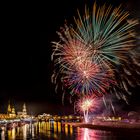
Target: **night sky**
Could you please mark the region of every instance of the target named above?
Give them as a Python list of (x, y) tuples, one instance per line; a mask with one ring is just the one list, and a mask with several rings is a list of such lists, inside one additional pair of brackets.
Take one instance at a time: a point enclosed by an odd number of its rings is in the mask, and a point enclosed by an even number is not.
[[(51, 61), (51, 41), (57, 41), (58, 37), (56, 33), (64, 24), (65, 20), (69, 23), (74, 23), (73, 16), (77, 15), (77, 9), (84, 9), (84, 5), (87, 3), (88, 5), (94, 2), (91, 0), (64, 0), (66, 1), (59, 0), (53, 1), (49, 0), (45, 3), (42, 3), (40, 7), (32, 5), (33, 6), (26, 7), (19, 5), (18, 9), (16, 6), (11, 7), (7, 7), (3, 12), (2, 23), (1, 41), (0, 70), (1, 68), (0, 79), (1, 82), (0, 87), (0, 112), (6, 112), (7, 105), (9, 99), (13, 105), (15, 105), (17, 110), (21, 110), (23, 102), (27, 103), (28, 112), (33, 114), (46, 112), (55, 114), (59, 112), (59, 109), (63, 114), (68, 113), (73, 113), (72, 107), (67, 102), (63, 107), (61, 99), (61, 94), (56, 94), (54, 91), (54, 86), (51, 82), (51, 76), (53, 68), (53, 64)], [(138, 0), (107, 0), (106, 3), (116, 6), (122, 3), (124, 4), (124, 7), (132, 13), (132, 16), (140, 19), (140, 11), (139, 7), (140, 3)], [(138, 86), (138, 88), (134, 89), (134, 94), (132, 97), (132, 103), (136, 102), (136, 106), (140, 99), (140, 96), (138, 92), (140, 91)], [(98, 5), (103, 5), (105, 1), (101, 0), (97, 0)], [(37, 31), (40, 30), (40, 32)]]

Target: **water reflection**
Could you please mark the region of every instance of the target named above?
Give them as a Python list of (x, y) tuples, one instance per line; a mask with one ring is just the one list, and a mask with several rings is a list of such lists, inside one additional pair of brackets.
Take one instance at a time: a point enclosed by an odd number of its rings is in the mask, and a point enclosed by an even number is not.
[[(2, 129), (1, 134), (1, 140), (17, 140), (22, 139), (20, 140), (34, 139), (38, 140), (42, 139), (61, 140), (91, 140), (95, 139), (93, 140), (114, 139), (121, 139), (119, 138), (127, 139), (131, 139), (131, 134), (129, 137), (127, 132), (127, 134), (116, 133), (107, 131), (96, 130), (85, 128), (80, 128), (78, 127), (76, 128), (67, 124), (63, 124), (60, 122), (38, 122), (38, 123), (31, 124), (33, 123), (23, 125), (23, 126), (14, 127), (11, 129)], [(138, 136), (132, 135), (134, 139), (138, 139), (140, 138), (140, 134), (136, 135)]]
[(90, 140), (89, 133), (88, 129), (86, 127), (84, 130), (84, 140)]
[[(104, 136), (106, 135), (104, 135), (104, 131), (96, 130), (85, 128), (77, 128), (77, 136), (76, 140), (94, 140), (92, 139), (97, 140), (102, 140), (102, 138), (104, 138), (109, 135)], [(105, 133), (108, 134), (110, 133), (108, 132)]]
[(5, 131), (2, 131), (1, 134), (1, 140), (5, 140)]

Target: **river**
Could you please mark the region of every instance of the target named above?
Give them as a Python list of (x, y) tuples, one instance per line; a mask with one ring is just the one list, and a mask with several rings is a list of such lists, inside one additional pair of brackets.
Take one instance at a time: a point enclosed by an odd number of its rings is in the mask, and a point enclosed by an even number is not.
[(140, 133), (135, 133), (119, 132), (108, 131), (96, 130), (86, 128), (82, 128), (70, 126), (66, 124), (62, 124), (61, 122), (39, 122), (31, 124), (26, 124), (22, 126), (9, 129), (8, 130), (4, 129), (1, 132), (1, 140), (139, 140), (140, 138)]

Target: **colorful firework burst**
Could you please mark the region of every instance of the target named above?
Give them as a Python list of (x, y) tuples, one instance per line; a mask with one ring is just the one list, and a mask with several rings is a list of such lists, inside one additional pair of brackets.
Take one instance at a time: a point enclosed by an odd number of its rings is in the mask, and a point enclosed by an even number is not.
[[(56, 79), (58, 78), (58, 74), (62, 76), (61, 81), (63, 83), (61, 87), (70, 89), (70, 93), (73, 95), (75, 93), (79, 95), (82, 93), (87, 94), (95, 94), (98, 96), (102, 95), (107, 92), (110, 87), (112, 87), (112, 92), (118, 93), (116, 91), (117, 87), (118, 89), (124, 91), (128, 91), (125, 85), (127, 84), (123, 81), (127, 81), (128, 84), (131, 83), (126, 76), (121, 76), (119, 69), (123, 69), (125, 74), (131, 74), (131, 69), (126, 70), (124, 64), (129, 64), (130, 65), (137, 62), (130, 57), (131, 55), (130, 51), (135, 49), (134, 42), (134, 38), (135, 34), (134, 31), (134, 27), (139, 23), (135, 20), (129, 20), (129, 13), (124, 11), (119, 7), (114, 9), (110, 6), (107, 8), (104, 4), (104, 6), (98, 8), (95, 2), (93, 6), (93, 12), (89, 12), (88, 8), (85, 8), (85, 15), (82, 17), (78, 11), (78, 19), (75, 18), (76, 28), (67, 25), (64, 27), (62, 32), (57, 32), (60, 38), (60, 42), (53, 42), (54, 51), (53, 49), (52, 59), (55, 59), (56, 70), (52, 77), (52, 81), (56, 83)], [(128, 58), (130, 58), (133, 60), (131, 64)], [(124, 95), (120, 96), (124, 99), (126, 99)], [(113, 80), (117, 81), (117, 86), (115, 81)], [(122, 81), (118, 81), (119, 78)]]
[(86, 123), (89, 122), (89, 112), (93, 111), (97, 109), (99, 105), (98, 99), (94, 96), (86, 96), (88, 95), (84, 96), (80, 98), (79, 99), (76, 103), (76, 108), (78, 112), (82, 112), (84, 115), (84, 120)]
[(127, 61), (127, 59), (128, 51), (133, 49), (134, 47), (134, 35), (135, 35), (133, 26), (134, 27), (138, 24), (138, 20), (128, 20), (129, 13), (123, 10), (122, 11), (120, 6), (114, 9), (110, 6), (107, 8), (104, 4), (104, 6), (98, 8), (96, 4), (97, 3), (94, 3), (93, 8), (93, 12), (90, 12), (88, 8), (85, 8), (85, 15), (83, 16), (82, 17), (78, 11), (78, 19), (75, 18), (75, 23), (76, 21), (77, 28), (70, 28), (71, 32), (72, 32), (73, 36), (82, 42), (84, 42), (91, 51), (93, 55), (93, 58), (97, 57), (100, 62), (101, 60), (103, 64), (108, 67), (108, 66), (116, 64), (121, 64), (122, 61)]
[(95, 94), (97, 96), (101, 96), (105, 94), (111, 85), (115, 84), (115, 81), (111, 77), (113, 74), (109, 71), (106, 70), (106, 71), (100, 68), (100, 65), (97, 64), (90, 61), (84, 61), (86, 62), (79, 64), (81, 65), (76, 65), (73, 69), (73, 71), (68, 71), (67, 75), (63, 77), (64, 80), (67, 87), (71, 90), (71, 94), (78, 94), (78, 95), (82, 94), (86, 94), (90, 95)]
[[(93, 55), (92, 58), (98, 58), (99, 63), (100, 63), (105, 67), (109, 67), (113, 70), (115, 74), (114, 73), (115, 80), (116, 78), (117, 85), (113, 86), (112, 90), (110, 91), (117, 95), (116, 97), (124, 99), (127, 103), (127, 97), (126, 93), (131, 94), (130, 90), (129, 92), (129, 87), (133, 87), (136, 85), (140, 85), (139, 76), (140, 78), (140, 73), (138, 73), (140, 66), (139, 60), (140, 58), (139, 52), (137, 50), (138, 47), (135, 44), (135, 38), (136, 34), (134, 30), (134, 28), (138, 23), (138, 21), (136, 20), (129, 19), (129, 13), (123, 10), (122, 11), (120, 6), (114, 9), (110, 6), (107, 9), (105, 5), (103, 6), (98, 8), (96, 4), (97, 3), (94, 3), (93, 8), (93, 12), (90, 12), (88, 8), (85, 8), (85, 15), (83, 16), (82, 17), (78, 11), (78, 19), (74, 18), (77, 26), (76, 28), (72, 28), (70, 29), (77, 39), (78, 39), (82, 42), (84, 42), (91, 51)], [(133, 67), (134, 69), (131, 68)]]
[(91, 53), (85, 45), (78, 40), (69, 40), (67, 43), (62, 45), (58, 44), (57, 45), (53, 54), (58, 56), (55, 60), (56, 64), (55, 62), (56, 65), (59, 64), (59, 70), (58, 72), (63, 75), (62, 76), (61, 80), (68, 89), (70, 89), (70, 93), (73, 95), (74, 94), (91, 94), (95, 93), (97, 96), (101, 96), (106, 93), (106, 91), (110, 86), (110, 85), (115, 83), (113, 79), (113, 74), (111, 69), (103, 69), (101, 64), (99, 63), (98, 65), (96, 58), (94, 58), (94, 62), (91, 56)]

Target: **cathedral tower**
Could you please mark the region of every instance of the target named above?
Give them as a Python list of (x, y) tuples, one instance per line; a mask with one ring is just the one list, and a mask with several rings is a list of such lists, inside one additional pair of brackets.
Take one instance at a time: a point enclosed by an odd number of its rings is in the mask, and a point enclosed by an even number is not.
[(24, 102), (23, 107), (23, 111), (22, 109), (23, 115), (27, 115), (26, 104)]
[(12, 108), (11, 110), (10, 100), (8, 103), (7, 113), (8, 115), (11, 114)]

